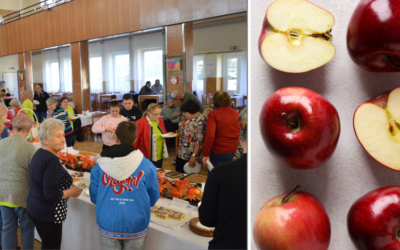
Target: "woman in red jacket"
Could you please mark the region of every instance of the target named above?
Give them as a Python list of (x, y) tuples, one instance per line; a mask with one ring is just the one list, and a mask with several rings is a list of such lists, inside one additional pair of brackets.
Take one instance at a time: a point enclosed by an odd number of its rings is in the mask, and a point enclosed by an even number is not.
[(164, 122), (160, 117), (161, 113), (161, 107), (156, 104), (150, 104), (147, 109), (143, 114), (142, 118), (136, 122), (137, 126), (137, 139), (133, 146), (141, 151), (145, 157), (152, 161), (154, 165), (158, 168), (162, 168), (163, 160), (164, 159), (168, 158), (168, 153), (166, 145), (165, 140), (161, 135), (166, 133)]
[(206, 134), (203, 146), (203, 162), (206, 166), (206, 161), (209, 159), (212, 165), (215, 167), (220, 164), (231, 161), (237, 149), (237, 143), (239, 139), (241, 125), (238, 121), (239, 113), (231, 107), (231, 100), (229, 94), (225, 92), (216, 92), (213, 97), (214, 106), (217, 108), (208, 114), (207, 121), (207, 127)]

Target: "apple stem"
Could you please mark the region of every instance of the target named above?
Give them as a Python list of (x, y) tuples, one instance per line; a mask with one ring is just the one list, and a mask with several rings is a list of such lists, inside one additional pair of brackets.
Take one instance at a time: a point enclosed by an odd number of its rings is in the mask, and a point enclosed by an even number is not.
[(293, 187), (291, 191), (284, 197), (283, 196), (282, 203), (283, 204), (287, 203), (287, 202), (289, 198), (300, 186), (299, 184), (296, 184), (295, 187)]
[(282, 115), (287, 123), (291, 125), (292, 126), (297, 127), (298, 125), (299, 124), (291, 122), (287, 119), (287, 115), (284, 111), (282, 114)]

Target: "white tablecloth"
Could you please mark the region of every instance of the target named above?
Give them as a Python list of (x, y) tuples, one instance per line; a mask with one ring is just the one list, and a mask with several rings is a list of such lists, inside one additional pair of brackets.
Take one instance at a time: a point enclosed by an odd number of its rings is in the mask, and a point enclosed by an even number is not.
[[(100, 235), (96, 221), (96, 206), (90, 202), (90, 198), (86, 193), (87, 188), (86, 187), (78, 198), (69, 198), (68, 203), (68, 209), (66, 221), (63, 224), (63, 232), (61, 249), (100, 249)], [(203, 237), (192, 232), (187, 224), (178, 231), (150, 222), (145, 241), (145, 250), (156, 249), (180, 249), (184, 250), (189, 249), (208, 249), (208, 243), (213, 237)], [(172, 200), (166, 199), (159, 199), (156, 205), (169, 205)], [(199, 211), (196, 207), (191, 206), (187, 208), (187, 212)], [(35, 238), (39, 240), (41, 239), (35, 231)], [(90, 178), (90, 173), (87, 178)]]
[(237, 107), (241, 107), (244, 106), (243, 103), (243, 95), (233, 95), (229, 97), (237, 99), (236, 100), (236, 105)]
[(164, 101), (164, 94), (160, 94), (156, 95), (139, 95), (143, 98), (141, 99), (143, 100), (147, 100), (142, 97), (144, 97), (148, 96), (151, 97), (157, 96), (159, 101), (159, 103), (163, 103)]
[[(92, 125), (92, 113), (87, 114), (89, 115), (78, 114), (79, 119), (80, 118), (82, 126), (83, 128), (83, 126)], [(94, 119), (94, 122), (97, 122), (100, 118), (100, 117)]]
[(99, 95), (99, 100), (97, 101), (100, 101), (100, 97), (102, 96), (111, 97), (112, 95), (116, 95), (117, 99), (118, 100), (122, 100), (124, 94), (103, 94)]

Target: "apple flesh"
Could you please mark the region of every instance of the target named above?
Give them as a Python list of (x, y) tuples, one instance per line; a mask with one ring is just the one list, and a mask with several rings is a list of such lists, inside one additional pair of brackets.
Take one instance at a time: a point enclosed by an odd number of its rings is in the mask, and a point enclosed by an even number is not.
[(322, 96), (311, 90), (299, 87), (287, 87), (278, 90), (269, 96), (267, 100), (263, 104), (260, 115), (260, 128), (262, 137), (268, 150), (276, 159), (292, 168), (301, 169), (309, 169), (319, 167), (328, 161), (334, 152), (340, 135), (340, 125), (339, 116), (334, 106)]
[(272, 199), (264, 204), (256, 216), (253, 225), (253, 238), (256, 245), (257, 249), (270, 250), (298, 250), (302, 249), (325, 250), (329, 247), (331, 231), (329, 218), (323, 206), (317, 198), (310, 194), (305, 192), (293, 192), (285, 203), (283, 200), (287, 193), (283, 194)]
[(348, 26), (347, 39), (347, 50), (351, 58), (357, 65), (366, 70), (374, 72), (396, 72), (400, 71), (400, 21), (400, 2), (397, 0), (361, 0), (353, 13)]
[(333, 15), (325, 10), (305, 0), (277, 0), (268, 7), (264, 20), (263, 25), (258, 44), (260, 53), (263, 59), (272, 67), (278, 70), (291, 73), (297, 73), (309, 71), (319, 67), (329, 62), (335, 56), (335, 47), (331, 42), (332, 36), (330, 32), (335, 22)]
[(348, 213), (347, 220), (347, 226), (349, 235), (353, 243), (357, 248), (359, 250), (381, 250), (385, 249), (389, 250), (400, 249), (400, 187), (396, 186), (387, 186), (372, 191), (359, 198), (351, 207)]
[(370, 156), (383, 165), (393, 170), (400, 171), (400, 87), (399, 87), (378, 96), (362, 104), (356, 109), (353, 120), (354, 131), (360, 143)]

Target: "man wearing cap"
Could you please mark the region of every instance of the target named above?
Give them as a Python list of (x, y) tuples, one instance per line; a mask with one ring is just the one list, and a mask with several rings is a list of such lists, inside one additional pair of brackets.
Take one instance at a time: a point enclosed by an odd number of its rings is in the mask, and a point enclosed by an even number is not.
[[(33, 104), (29, 98), (28, 99), (27, 92), (25, 91), (21, 91), (20, 93), (21, 107), (22, 109), (26, 108), (32, 110), (33, 110)], [(33, 120), (31, 121), (35, 121), (33, 116), (33, 112), (28, 110), (25, 110), (25, 113)]]
[(181, 92), (177, 90), (174, 91), (169, 93), (168, 97), (170, 98), (168, 99), (181, 100), (182, 103), (190, 99), (195, 101), (200, 107), (199, 112), (202, 113), (203, 113), (205, 109), (204, 107), (198, 98), (194, 95), (190, 93), (182, 92)]
[(50, 95), (43, 90), (43, 85), (39, 83), (40, 84), (37, 84), (35, 88), (36, 90), (33, 100), (39, 103), (40, 104), (36, 104), (36, 108), (35, 113), (38, 118), (39, 121), (37, 122), (42, 123), (47, 117), (47, 111), (48, 109), (46, 104), (46, 100), (51, 97), (50, 96)]

